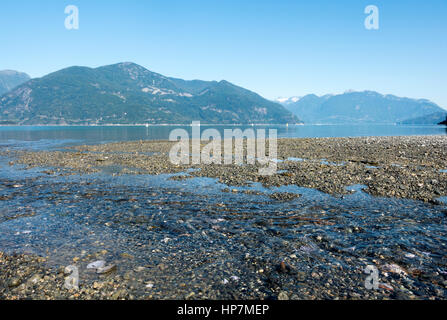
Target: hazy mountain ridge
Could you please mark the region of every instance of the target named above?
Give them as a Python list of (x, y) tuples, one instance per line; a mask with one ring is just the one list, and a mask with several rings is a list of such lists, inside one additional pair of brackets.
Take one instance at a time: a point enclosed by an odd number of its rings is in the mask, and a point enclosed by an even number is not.
[(400, 122), (400, 124), (419, 125), (436, 125), (445, 120), (447, 116), (447, 111), (442, 112), (441, 110), (441, 112), (437, 112), (427, 115), (420, 117), (405, 120), (405, 121)]
[(2, 70), (4, 71), (0, 71), (0, 96), (8, 92), (18, 86), (30, 80), (30, 76), (25, 73), (20, 72), (12, 70)]
[(365, 91), (361, 92), (347, 92), (342, 94), (319, 96), (312, 94), (304, 96), (296, 102), (283, 105), (289, 110), (306, 123), (338, 124), (341, 123), (399, 123), (410, 119), (422, 117), (439, 112), (447, 112), (436, 104), (426, 99), (417, 99), (403, 98), (392, 95), (385, 95), (372, 91)]
[(205, 81), (197, 80), (189, 81), (167, 77), (148, 70), (136, 64), (127, 62), (97, 68), (79, 67), (70, 67), (53, 73), (41, 78), (31, 80), (0, 97), (0, 121), (21, 124), (123, 124), (162, 123), (188, 123), (194, 120), (210, 123), (295, 123), (300, 121), (279, 104), (267, 100), (255, 93), (225, 81)]

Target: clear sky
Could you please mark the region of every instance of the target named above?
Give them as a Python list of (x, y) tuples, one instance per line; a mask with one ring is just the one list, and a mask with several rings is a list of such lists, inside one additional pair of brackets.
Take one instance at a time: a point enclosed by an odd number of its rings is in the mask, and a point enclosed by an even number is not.
[[(372, 90), (415, 98), (427, 98), (447, 109), (447, 0), (314, 0), (310, 1), (288, 0), (184, 0), (180, 1), (160, 0), (0, 0), (0, 69), (12, 69), (22, 71), (36, 77), (73, 65), (93, 67), (126, 61), (134, 62), (161, 74), (187, 79), (220, 80), (224, 79), (254, 91), (269, 99), (281, 96), (299, 96), (311, 93), (319, 94), (338, 93), (348, 90)], [(67, 30), (63, 24), (67, 15), (63, 12), (68, 4), (79, 7), (79, 30)], [(366, 5), (376, 5), (379, 9), (379, 30), (367, 30), (363, 23), (367, 16), (364, 12)]]

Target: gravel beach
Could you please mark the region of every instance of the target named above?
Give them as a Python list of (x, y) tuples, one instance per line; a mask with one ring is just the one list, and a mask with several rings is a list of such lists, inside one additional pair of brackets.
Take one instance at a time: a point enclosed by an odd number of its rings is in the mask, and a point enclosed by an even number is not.
[[(330, 138), (320, 139), (279, 139), (278, 144), (278, 174), (260, 177), (257, 165), (172, 165), (167, 154), (174, 143), (163, 141), (141, 141), (70, 147), (55, 151), (33, 151), (2, 147), (1, 156), (8, 160), (3, 166), (26, 173), (38, 168), (40, 173), (0, 179), (0, 299), (351, 299), (445, 299), (447, 295), (446, 224), (447, 207), (438, 200), (447, 194), (447, 137), (438, 136), (418, 137)], [(365, 287), (367, 265), (376, 267), (381, 279), (374, 291)], [(67, 289), (68, 266), (75, 266), (79, 272), (78, 288)]]
[(345, 187), (359, 184), (367, 186), (366, 192), (375, 196), (391, 197), (412, 199), (435, 203), (437, 198), (447, 195), (447, 136), (411, 136), (406, 137), (336, 138), (284, 139), (278, 140), (278, 174), (263, 177), (258, 174), (259, 164), (238, 166), (234, 165), (201, 165), (179, 166), (171, 164), (168, 157), (169, 151), (175, 143), (155, 141), (126, 142), (71, 148), (65, 151), (47, 152), (17, 152), (18, 163), (25, 164), (30, 167), (46, 167), (70, 170), (77, 173), (90, 173), (108, 170), (114, 174), (155, 174), (184, 172), (190, 169), (198, 169), (183, 178), (194, 177), (207, 177), (218, 178), (222, 183), (232, 186), (245, 185), (252, 182), (260, 182), (265, 186), (295, 185), (319, 190), (326, 193), (342, 195), (350, 192)]

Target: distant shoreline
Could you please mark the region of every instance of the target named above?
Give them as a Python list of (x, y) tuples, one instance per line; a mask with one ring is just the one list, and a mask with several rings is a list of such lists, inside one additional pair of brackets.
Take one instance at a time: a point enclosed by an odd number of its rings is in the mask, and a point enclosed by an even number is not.
[[(4, 125), (6, 124), (0, 124), (0, 127), (155, 127), (164, 126), (168, 127), (173, 126), (193, 126), (190, 124), (105, 124), (95, 125), (69, 124), (65, 125), (57, 124), (42, 124), (28, 125), (10, 124)], [(200, 126), (233, 126), (231, 127), (240, 126), (292, 126), (315, 125), (320, 125), (318, 124), (306, 124), (302, 123), (290, 124), (260, 124), (262, 123), (254, 124), (213, 124), (201, 123)], [(345, 123), (341, 125), (346, 125)]]
[[(414, 127), (436, 127), (443, 126), (443, 124), (410, 124), (388, 123), (318, 123), (310, 123), (282, 124), (264, 124), (260, 123), (256, 124), (216, 124), (202, 123), (199, 125), (208, 127), (213, 126), (217, 126), (221, 127), (226, 126), (232, 127), (249, 126), (259, 127), (260, 126), (344, 126), (348, 125), (357, 126), (391, 126)], [(180, 126), (187, 127), (191, 127), (191, 124), (106, 124), (94, 125), (72, 124), (60, 125), (62, 124), (37, 124), (31, 125), (9, 124), (0, 124), (0, 128), (3, 127), (59, 127), (93, 127), (148, 127), (176, 127)]]

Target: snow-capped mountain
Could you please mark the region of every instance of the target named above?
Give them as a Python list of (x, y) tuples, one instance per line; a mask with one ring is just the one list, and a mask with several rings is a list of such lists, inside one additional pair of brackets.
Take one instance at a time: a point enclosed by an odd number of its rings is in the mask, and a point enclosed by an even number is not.
[(342, 94), (318, 96), (313, 94), (307, 95), (298, 99), (295, 97), (276, 100), (306, 123), (376, 123), (399, 123), (409, 119), (417, 118), (421, 119), (425, 116), (446, 111), (431, 101), (424, 99), (414, 99), (399, 97), (392, 95), (385, 95), (372, 91), (368, 91), (358, 92), (350, 90)]
[(279, 103), (283, 105), (287, 105), (298, 102), (302, 97), (294, 96), (292, 97), (287, 98), (285, 97), (280, 97), (274, 100), (274, 101)]

